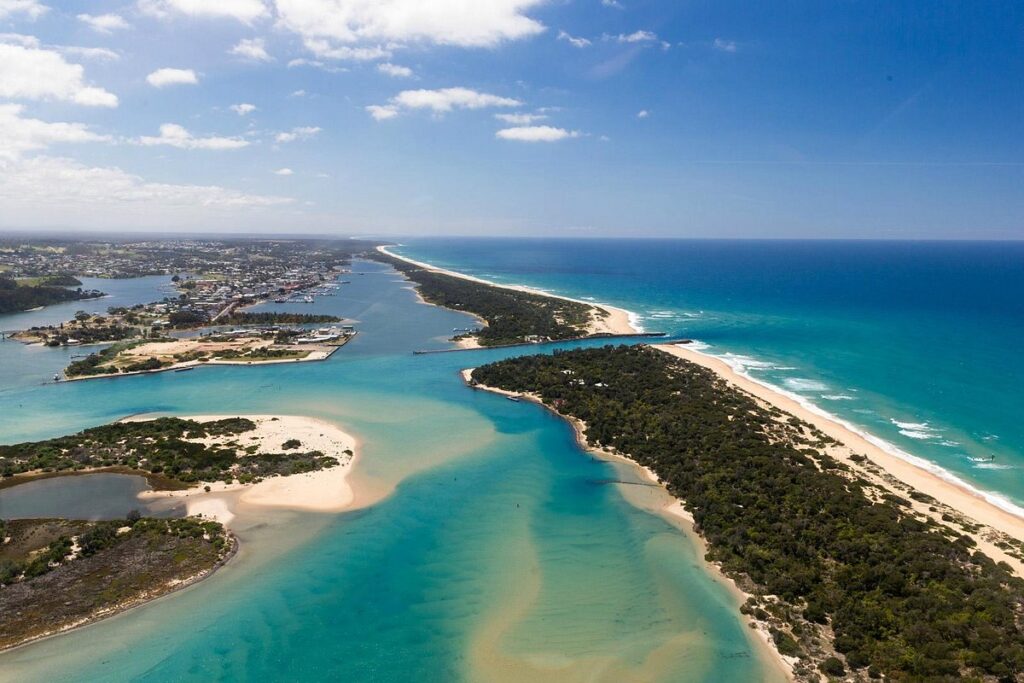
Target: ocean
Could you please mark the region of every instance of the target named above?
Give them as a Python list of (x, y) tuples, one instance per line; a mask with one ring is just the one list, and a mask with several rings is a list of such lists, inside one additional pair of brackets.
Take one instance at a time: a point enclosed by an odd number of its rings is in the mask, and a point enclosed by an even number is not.
[(504, 284), (523, 284), (560, 294), (607, 303), (631, 310), (646, 331), (663, 331), (695, 340), (696, 347), (726, 360), (730, 365), (874, 436), (892, 450), (944, 475), (972, 486), (1003, 507), (1020, 511), (1024, 504), (1024, 360), (1020, 350), (1024, 332), (1024, 243), (963, 242), (472, 239), (405, 239), (395, 253)]

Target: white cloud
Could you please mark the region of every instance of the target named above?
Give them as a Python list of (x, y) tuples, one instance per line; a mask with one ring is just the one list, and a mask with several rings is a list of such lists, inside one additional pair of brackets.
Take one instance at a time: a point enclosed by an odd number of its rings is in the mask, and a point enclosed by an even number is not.
[(658, 37), (654, 32), (643, 30), (638, 30), (630, 34), (619, 34), (616, 36), (606, 36), (607, 39), (613, 39), (617, 42), (622, 43), (637, 43), (654, 42), (658, 41)]
[(305, 90), (301, 89), (300, 90), (296, 90), (289, 94), (289, 97), (298, 98), (304, 97), (308, 94)]
[(606, 7), (616, 8), (617, 9), (624, 9), (624, 6), (617, 0), (601, 0), (601, 4)]
[(34, 36), (15, 33), (2, 33), (0, 36), (0, 43), (19, 45), (24, 47), (35, 48), (41, 47), (41, 41)]
[(36, 156), (31, 158), (0, 162), (0, 203), (4, 208), (2, 222), (7, 225), (40, 226), (59, 224), (104, 227), (172, 227), (209, 221), (209, 225), (220, 225), (235, 215), (244, 214), (247, 219), (258, 216), (270, 208), (287, 206), (295, 200), (286, 197), (251, 194), (214, 185), (187, 185), (151, 182), (115, 167), (90, 167), (70, 159)]
[(124, 18), (117, 14), (110, 14), (99, 15), (81, 14), (77, 15), (77, 19), (85, 24), (93, 30), (100, 33), (109, 34), (116, 30), (124, 30), (131, 27)]
[(318, 38), (344, 44), (375, 42), (422, 42), (465, 47), (485, 47), (532, 36), (546, 30), (542, 23), (527, 16), (525, 12), (544, 3), (543, 0), (275, 0), (280, 25), (306, 38)]
[(22, 14), (31, 20), (37, 19), (48, 11), (49, 7), (43, 5), (36, 0), (0, 0), (0, 20), (16, 14)]
[(455, 109), (477, 109), (497, 107), (519, 107), (523, 103), (514, 99), (480, 92), (462, 87), (455, 87), (433, 90), (421, 89), (403, 91), (391, 99), (388, 105), (372, 105), (366, 109), (377, 120), (394, 118), (403, 109), (428, 109), (437, 114), (447, 113)]
[(345, 45), (338, 46), (326, 40), (314, 38), (306, 38), (303, 42), (305, 47), (316, 55), (326, 59), (353, 61), (369, 61), (390, 58), (392, 54), (390, 50), (377, 46), (354, 47)]
[(556, 39), (568, 42), (571, 45), (577, 48), (584, 48), (589, 46), (593, 43), (589, 39), (581, 37), (575, 37), (563, 30), (560, 30)]
[(229, 50), (229, 53), (237, 56), (256, 61), (273, 61), (273, 57), (268, 53), (265, 47), (265, 40), (262, 38), (255, 38), (251, 39), (243, 39)]
[(86, 125), (79, 123), (49, 122), (22, 117), (23, 106), (16, 104), (0, 104), (0, 159), (17, 159), (26, 152), (37, 151), (59, 143), (76, 143), (110, 141), (110, 137), (92, 132)]
[(281, 168), (273, 172), (275, 175), (284, 176), (290, 176), (294, 175), (294, 171), (289, 168)]
[(84, 69), (81, 65), (68, 63), (63, 56), (55, 51), (15, 44), (0, 43), (0, 97), (15, 99), (48, 100), (67, 101), (86, 106), (117, 107), (118, 97), (102, 88), (86, 85), (84, 81)]
[(508, 124), (519, 126), (529, 125), (538, 121), (549, 118), (544, 114), (516, 113), (500, 113), (494, 115), (496, 119)]
[(58, 49), (65, 54), (94, 60), (107, 61), (116, 61), (120, 59), (120, 54), (108, 48), (96, 47), (64, 46), (58, 46)]
[(649, 117), (651, 113), (647, 110), (641, 110), (635, 115), (639, 119), (645, 119)]
[(395, 118), (399, 113), (398, 108), (393, 105), (370, 105), (364, 108), (374, 119), (380, 121)]
[(554, 142), (569, 138), (575, 138), (580, 137), (581, 133), (551, 126), (523, 126), (503, 129), (496, 132), (496, 137), (507, 140), (526, 142)]
[(713, 42), (713, 47), (717, 50), (735, 54), (738, 48), (737, 42), (720, 38), (716, 38)]
[(309, 140), (323, 130), (319, 127), (295, 127), (290, 131), (278, 133), (275, 138), (275, 142), (280, 143), (288, 143), (300, 140)]
[(149, 74), (146, 78), (147, 82), (154, 87), (161, 88), (171, 85), (182, 84), (198, 84), (198, 77), (192, 69), (161, 68)]
[(226, 150), (237, 149), (249, 146), (250, 142), (244, 139), (236, 137), (222, 137), (218, 136), (206, 137), (195, 137), (185, 128), (177, 124), (168, 123), (160, 126), (159, 136), (143, 136), (137, 139), (136, 143), (145, 146), (155, 146), (164, 145), (182, 149), (217, 150)]
[(269, 16), (269, 12), (263, 0), (139, 0), (138, 7), (142, 13), (162, 19), (167, 19), (177, 14), (197, 18), (231, 18), (247, 23), (251, 23), (259, 19)]
[(408, 78), (413, 76), (413, 71), (408, 67), (397, 65), (390, 63), (381, 63), (377, 65), (378, 71), (387, 75), (398, 78)]
[(232, 111), (236, 112), (239, 116), (245, 116), (257, 110), (257, 108), (255, 105), (248, 103), (240, 103), (238, 104), (234, 104), (229, 107)]

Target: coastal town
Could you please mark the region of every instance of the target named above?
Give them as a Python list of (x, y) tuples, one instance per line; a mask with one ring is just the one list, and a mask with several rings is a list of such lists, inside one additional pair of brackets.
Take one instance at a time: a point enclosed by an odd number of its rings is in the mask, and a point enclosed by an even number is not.
[(59, 323), (4, 331), (4, 335), (24, 343), (53, 347), (112, 344), (101, 350), (77, 357), (57, 380), (190, 368), (201, 363), (245, 364), (326, 359), (355, 335), (355, 328), (335, 316), (284, 312), (246, 312), (247, 308), (266, 302), (312, 304), (317, 298), (337, 296), (347, 280), (352, 255), (368, 246), (358, 241), (229, 240), (168, 240), (129, 242), (68, 242), (39, 240), (27, 242), (0, 242), (0, 269), (17, 286), (44, 273), (60, 273), (63, 281), (81, 283), (76, 277), (111, 279), (157, 275), (168, 276), (166, 295), (161, 300), (98, 310), (103, 292), (91, 292), (88, 303), (70, 319)]

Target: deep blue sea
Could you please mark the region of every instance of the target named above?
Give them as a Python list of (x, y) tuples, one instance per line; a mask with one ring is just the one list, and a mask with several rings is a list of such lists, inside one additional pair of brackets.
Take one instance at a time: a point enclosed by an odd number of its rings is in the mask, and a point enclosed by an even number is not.
[(979, 488), (1024, 506), (1024, 266), (1024, 243), (957, 242), (457, 239), (408, 239), (395, 252), (504, 284), (525, 284), (560, 294), (606, 302), (634, 311), (645, 329), (687, 336), (750, 375), (792, 393), (888, 442), (895, 449), (923, 458)]

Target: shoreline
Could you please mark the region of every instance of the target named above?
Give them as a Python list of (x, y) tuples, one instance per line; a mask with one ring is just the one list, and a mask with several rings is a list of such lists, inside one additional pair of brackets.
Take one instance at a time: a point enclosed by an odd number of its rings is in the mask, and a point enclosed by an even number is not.
[[(991, 502), (983, 493), (964, 483), (956, 483), (887, 449), (877, 437), (872, 436), (810, 404), (790, 396), (774, 387), (738, 372), (721, 359), (683, 345), (651, 345), (656, 349), (710, 370), (726, 382), (763, 403), (776, 407), (812, 425), (841, 444), (828, 450), (829, 455), (849, 466), (860, 475), (900, 495), (905, 495), (909, 489), (934, 498), (934, 503), (910, 499), (914, 510), (948, 525), (952, 524), (941, 519), (943, 512), (957, 514), (1016, 540), (1024, 539), (1024, 517), (1019, 516)], [(1007, 553), (996, 545), (997, 541), (983, 531), (963, 531), (976, 540), (979, 549), (996, 561), (1005, 561), (1020, 576), (1024, 576), (1024, 561)], [(867, 462), (857, 462), (852, 455), (867, 456)], [(938, 505), (947, 509), (932, 512)]]
[(155, 374), (207, 366), (252, 366), (307, 362), (318, 362), (327, 360), (333, 356), (337, 351), (349, 342), (335, 346), (329, 351), (312, 350), (307, 357), (299, 358), (275, 358), (260, 360), (227, 360), (213, 359), (202, 361), (196, 360), (177, 363), (164, 367), (147, 370), (66, 377), (56, 381), (57, 384), (90, 380), (109, 379), (150, 374)]
[(13, 645), (0, 649), (0, 655), (5, 655), (20, 649), (73, 632), (118, 616), (139, 607), (154, 603), (196, 586), (215, 574), (237, 556), (240, 548), (240, 543), (236, 535), (224, 526), (231, 543), (231, 547), (224, 557), (207, 570), (172, 584), (165, 585), (166, 590), (154, 594), (143, 594), (132, 600), (118, 604), (76, 622), (55, 630), (37, 635)]
[(607, 317), (592, 322), (588, 331), (590, 335), (605, 333), (620, 335), (641, 334), (645, 330), (640, 326), (638, 316), (634, 312), (608, 304), (583, 300), (556, 294), (524, 285), (506, 285), (493, 282), (477, 277), (409, 258), (390, 251), (386, 245), (376, 247), (379, 252), (418, 267), (434, 272), (493, 287), (569, 301), (589, 306), (606, 313)]
[[(305, 448), (320, 451), (339, 460), (337, 466), (306, 473), (269, 477), (255, 483), (200, 482), (187, 489), (142, 492), (138, 496), (140, 500), (184, 499), (187, 513), (213, 519), (230, 528), (232, 520), (246, 509), (281, 509), (325, 513), (340, 513), (352, 507), (357, 498), (348, 478), (360, 452), (358, 440), (331, 422), (312, 417), (276, 415), (191, 415), (180, 418), (203, 422), (234, 417), (244, 417), (257, 423), (254, 433), (242, 435), (258, 441), (261, 452), (277, 450), (285, 440), (299, 438)], [(145, 421), (153, 419), (153, 415), (127, 417), (122, 421)]]
[[(695, 530), (693, 517), (683, 507), (683, 502), (672, 495), (652, 470), (641, 465), (628, 456), (590, 445), (586, 436), (587, 425), (577, 418), (563, 414), (546, 405), (537, 395), (510, 391), (473, 382), (471, 374), (475, 367), (460, 371), (463, 381), (471, 389), (484, 391), (507, 397), (513, 397), (527, 400), (549, 411), (572, 426), (577, 445), (581, 450), (609, 463), (623, 465), (631, 468), (643, 479), (653, 483), (669, 502), (655, 509), (645, 507), (633, 500), (623, 490), (623, 497), (631, 504), (650, 513), (659, 515), (693, 542), (699, 559), (709, 576), (729, 592), (736, 601), (736, 615), (740, 622), (749, 626), (748, 631), (752, 631), (750, 641), (765, 659), (776, 666), (788, 680), (795, 681), (794, 662), (780, 653), (774, 645), (766, 626), (752, 616), (742, 614), (738, 608), (752, 595), (745, 591), (715, 563), (708, 562), (705, 558), (707, 545), (703, 537)], [(619, 484), (620, 490), (626, 488)]]

